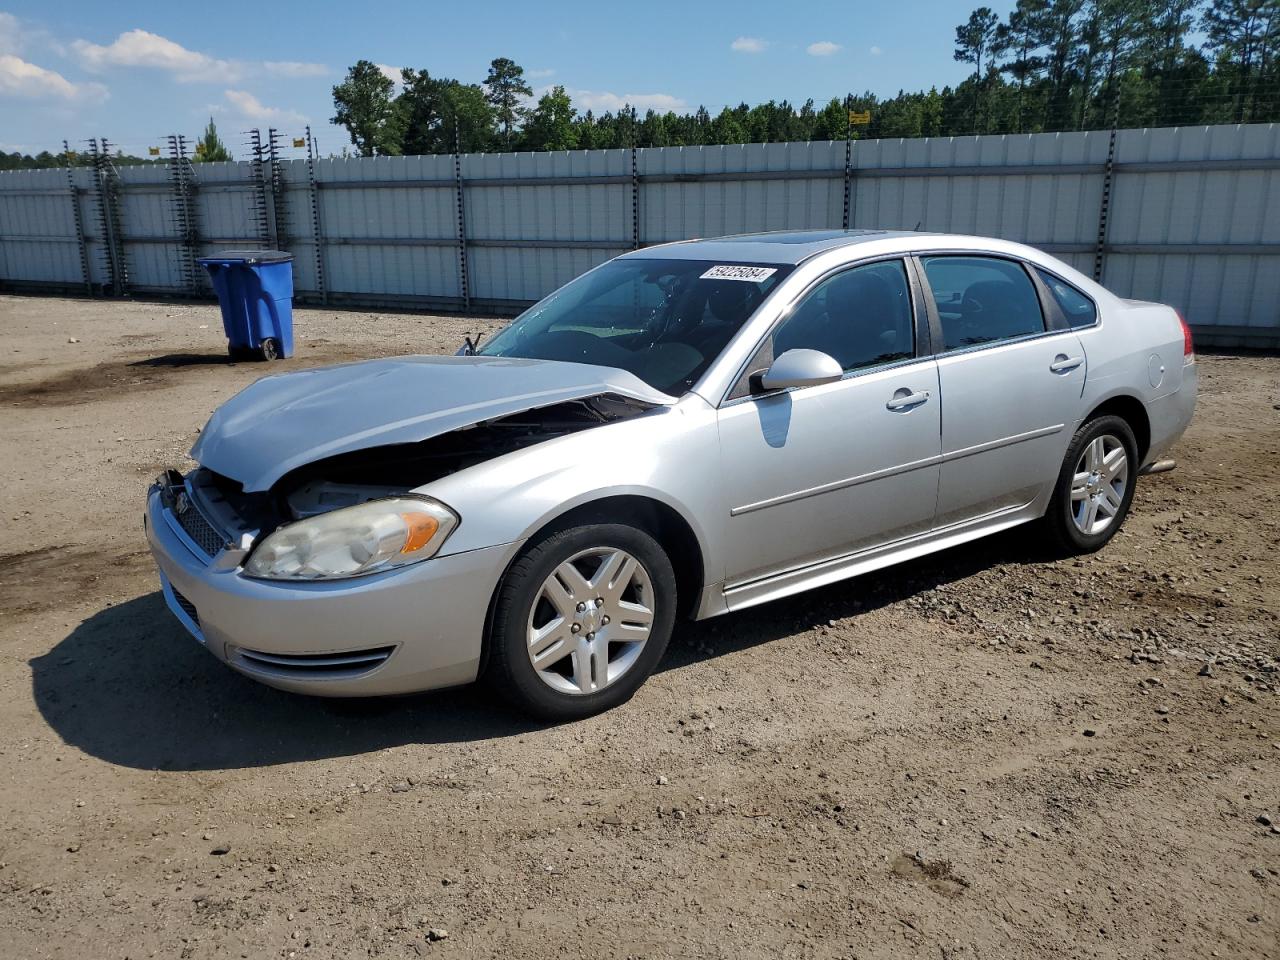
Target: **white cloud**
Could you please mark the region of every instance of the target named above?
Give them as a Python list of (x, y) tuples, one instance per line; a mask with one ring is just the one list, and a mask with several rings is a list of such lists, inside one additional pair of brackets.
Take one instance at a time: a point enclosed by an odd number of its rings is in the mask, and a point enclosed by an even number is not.
[(651, 109), (661, 113), (669, 111), (683, 111), (689, 109), (686, 101), (672, 95), (661, 93), (651, 93), (647, 94), (627, 93), (621, 95), (609, 92), (569, 89), (568, 92), (577, 109), (598, 112), (606, 111), (615, 112), (627, 105), (641, 112)]
[(100, 83), (73, 83), (59, 73), (41, 67), (10, 54), (0, 55), (0, 95), (37, 99), (55, 98), (67, 101), (88, 101), (93, 102), (105, 100), (108, 95), (106, 88)]
[(736, 52), (754, 54), (763, 52), (769, 44), (769, 42), (758, 38), (740, 36), (731, 43), (731, 49)]
[(525, 71), (525, 79), (544, 79), (552, 76), (556, 74), (556, 69), (545, 68), (547, 69), (537, 69)]
[(0, 54), (15, 54), (20, 53), (24, 45), (24, 35), (16, 17), (6, 12), (0, 12)]
[(234, 82), (247, 75), (260, 74), (293, 78), (315, 77), (327, 74), (329, 69), (323, 64), (288, 61), (247, 62), (220, 58), (187, 48), (172, 40), (145, 30), (134, 29), (122, 33), (110, 44), (102, 46), (79, 38), (71, 44), (71, 48), (87, 70), (98, 72), (115, 67), (136, 67), (162, 70), (171, 73), (179, 82)]
[(831, 56), (843, 48), (838, 44), (825, 40), (812, 43), (806, 49), (807, 53), (812, 56), (819, 57)]
[(326, 65), (315, 63), (292, 61), (266, 61), (261, 65), (266, 73), (278, 76), (293, 78), (304, 78), (324, 76), (330, 72)]
[(178, 80), (186, 82), (234, 79), (240, 75), (239, 69), (230, 61), (218, 59), (199, 52), (190, 50), (171, 40), (141, 29), (135, 29), (120, 34), (114, 42), (105, 46), (82, 40), (74, 40), (72, 46), (85, 68), (96, 71), (111, 67), (144, 67), (165, 70), (173, 73)]
[(869, 48), (869, 53), (873, 56), (880, 56), (883, 52), (882, 48), (878, 46), (873, 46)]
[(248, 120), (265, 123), (301, 125), (306, 123), (306, 117), (295, 111), (265, 105), (255, 96), (246, 90), (228, 89), (223, 92), (226, 99), (240, 116)]

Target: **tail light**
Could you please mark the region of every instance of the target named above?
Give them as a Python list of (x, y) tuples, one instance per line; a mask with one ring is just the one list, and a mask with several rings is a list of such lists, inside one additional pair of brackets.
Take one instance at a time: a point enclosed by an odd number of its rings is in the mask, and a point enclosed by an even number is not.
[(1187, 322), (1180, 312), (1175, 309), (1175, 314), (1181, 326), (1184, 340), (1184, 358), (1192, 357), (1194, 353), (1192, 333), (1191, 329)]

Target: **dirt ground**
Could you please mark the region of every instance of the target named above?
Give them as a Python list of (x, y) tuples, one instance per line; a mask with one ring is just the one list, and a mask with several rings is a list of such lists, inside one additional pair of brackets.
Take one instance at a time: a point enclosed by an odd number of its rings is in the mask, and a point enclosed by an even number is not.
[[(1012, 533), (738, 615), (681, 627), (663, 666), (627, 707), (559, 728), (528, 724), (471, 690), (368, 703), (322, 701), (275, 692), (232, 673), (201, 650), (164, 609), (143, 537), (140, 508), (149, 479), (184, 456), (211, 409), (268, 369), (227, 362), (214, 306), (0, 297), (0, 956), (7, 958), (276, 957), (886, 957), (991, 958), (1280, 957), (1280, 825), (1280, 740), (1280, 358), (1202, 356), (1200, 406), (1173, 473), (1143, 479), (1126, 529), (1101, 555), (1054, 561), (1028, 532)], [(499, 321), (304, 309), (298, 316), (299, 356), (270, 372), (359, 357), (453, 350), (463, 337)]]

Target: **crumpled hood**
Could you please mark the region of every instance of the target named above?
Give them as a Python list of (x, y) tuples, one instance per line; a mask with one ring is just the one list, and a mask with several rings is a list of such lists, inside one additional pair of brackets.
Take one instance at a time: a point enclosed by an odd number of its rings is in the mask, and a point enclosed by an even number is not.
[(419, 441), (480, 422), (554, 404), (609, 393), (656, 404), (671, 404), (675, 399), (650, 387), (634, 375), (619, 369), (567, 362), (494, 357), (411, 356), (352, 363), (265, 377), (237, 394), (214, 413), (190, 453), (204, 467), (240, 482), (247, 492), (267, 490), (285, 474), (310, 462), (361, 449)]

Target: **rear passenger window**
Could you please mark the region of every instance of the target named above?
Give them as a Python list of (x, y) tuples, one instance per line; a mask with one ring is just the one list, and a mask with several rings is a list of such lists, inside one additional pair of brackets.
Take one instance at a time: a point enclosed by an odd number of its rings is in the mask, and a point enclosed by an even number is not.
[(1091, 326), (1096, 322), (1097, 314), (1096, 307), (1093, 301), (1078, 289), (1057, 277), (1043, 270), (1036, 268), (1039, 275), (1065, 316), (1069, 325), (1074, 328)]
[(970, 256), (937, 256), (922, 258), (925, 273), (933, 293), (942, 326), (945, 350), (953, 350), (1040, 333), (1046, 329), (1036, 289), (1026, 271), (1016, 262), (990, 257)]

